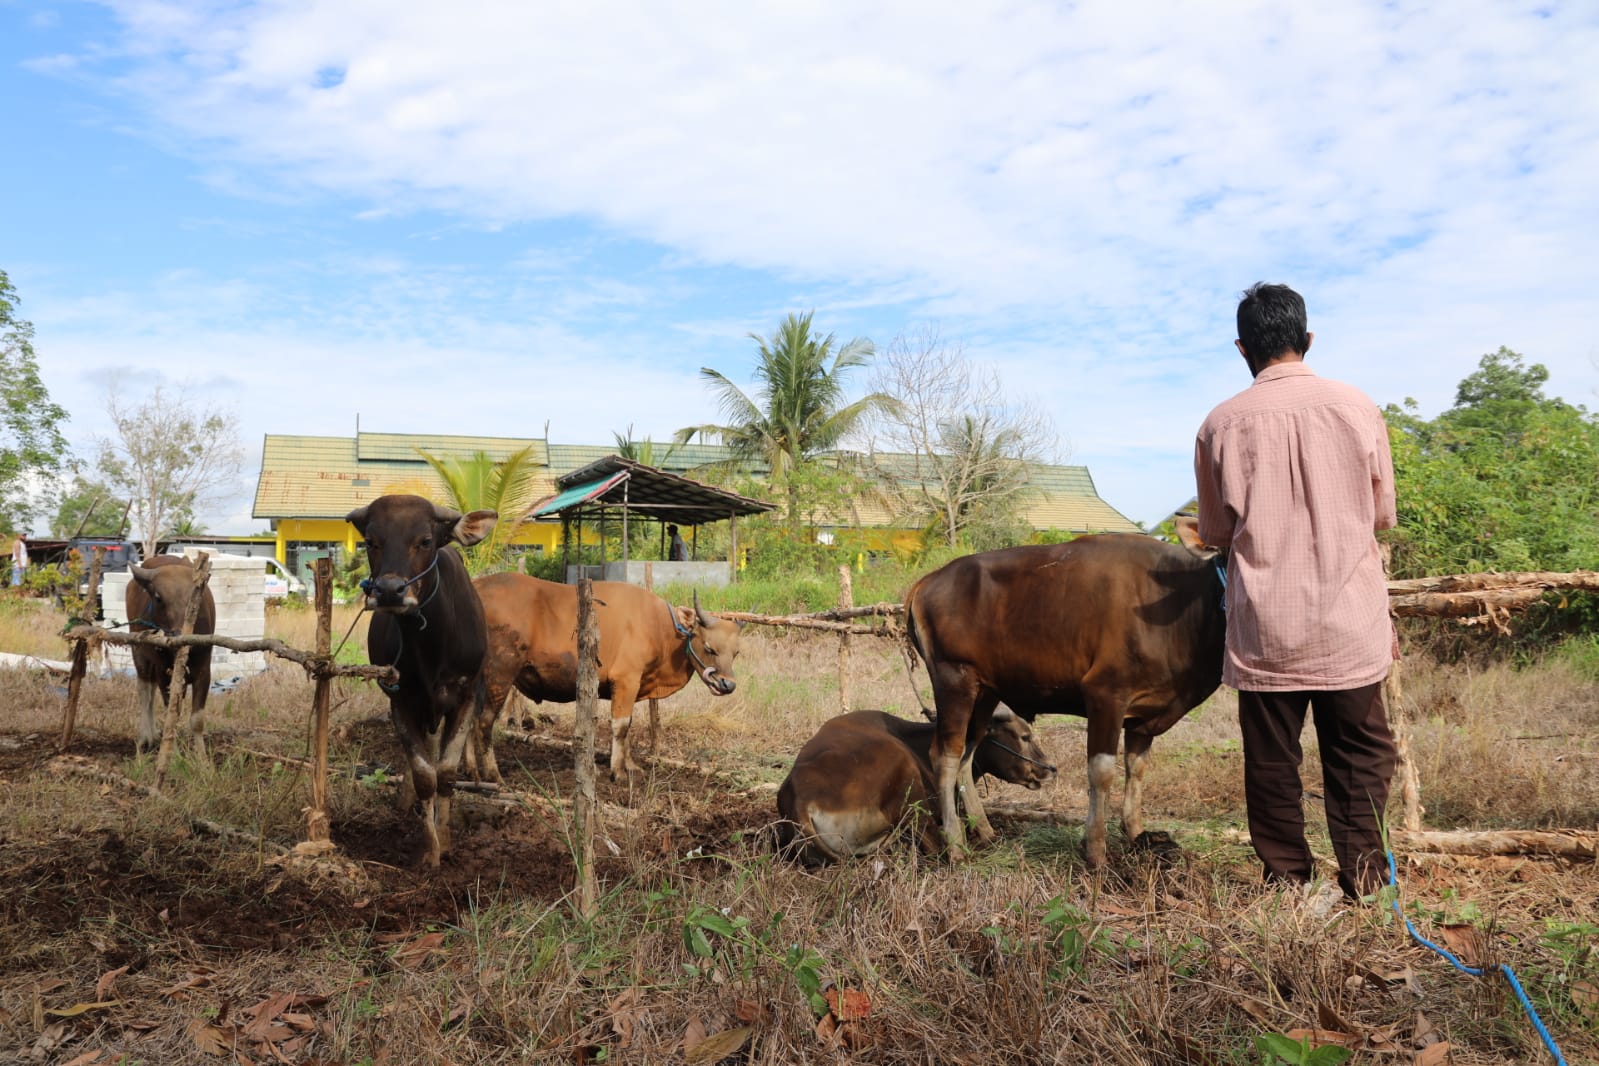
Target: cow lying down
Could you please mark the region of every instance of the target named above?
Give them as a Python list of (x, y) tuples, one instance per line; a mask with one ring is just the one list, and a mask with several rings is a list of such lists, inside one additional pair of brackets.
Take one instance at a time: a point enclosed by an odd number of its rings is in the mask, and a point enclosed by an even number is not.
[[(936, 728), (932, 723), (904, 720), (880, 711), (861, 710), (831, 718), (800, 750), (790, 773), (778, 792), (779, 842), (786, 849), (797, 845), (808, 858), (842, 860), (877, 850), (907, 818), (915, 818), (918, 843), (926, 853), (936, 852), (941, 844), (935, 814), (936, 779), (929, 755)], [(972, 759), (974, 780), (987, 774), (1037, 790), (1057, 773), (1026, 722), (1002, 706), (995, 711), (989, 732)]]

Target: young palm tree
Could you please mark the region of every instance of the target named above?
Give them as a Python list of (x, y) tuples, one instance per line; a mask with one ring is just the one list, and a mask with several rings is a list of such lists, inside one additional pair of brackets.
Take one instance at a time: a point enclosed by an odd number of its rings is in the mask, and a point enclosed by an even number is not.
[(497, 462), (481, 450), (465, 458), (456, 456), (438, 457), (417, 449), (444, 482), (447, 499), (440, 501), (464, 513), (484, 509), (497, 511), (500, 517), (490, 535), (478, 544), (463, 551), (469, 572), (478, 575), (489, 571), (501, 562), (523, 518), (536, 501), (538, 465), (534, 461), (532, 444)]
[(661, 450), (649, 436), (637, 441), (632, 436), (633, 427), (630, 423), (625, 434), (613, 433), (616, 445), (616, 454), (620, 457), (648, 466), (661, 467), (669, 461), (679, 446), (679, 442), (675, 441)]
[(675, 435), (680, 444), (696, 436), (715, 437), (732, 450), (734, 461), (766, 463), (771, 484), (787, 494), (787, 519), (791, 532), (798, 532), (802, 512), (796, 473), (821, 452), (837, 447), (866, 416), (895, 403), (886, 393), (873, 393), (847, 404), (843, 377), (848, 370), (865, 366), (876, 352), (870, 340), (858, 337), (839, 348), (832, 333), (820, 338), (811, 333), (813, 311), (802, 315), (790, 314), (770, 338), (748, 334), (758, 344), (759, 360), (755, 370), (756, 395), (752, 397), (717, 370), (702, 367), (701, 376), (711, 385), (726, 423), (685, 427)]

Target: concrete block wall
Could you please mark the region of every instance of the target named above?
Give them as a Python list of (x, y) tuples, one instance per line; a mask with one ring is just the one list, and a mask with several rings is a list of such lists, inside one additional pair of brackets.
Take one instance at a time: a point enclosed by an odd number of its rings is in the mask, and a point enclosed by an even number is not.
[[(210, 552), (212, 570), (209, 587), (216, 605), (216, 634), (243, 639), (262, 639), (265, 635), (264, 565), (261, 560)], [(251, 675), (266, 670), (266, 657), (264, 652), (239, 652), (218, 647), (212, 653), (212, 680)], [(126, 621), (125, 594), (132, 575), (126, 573), (106, 574), (102, 581), (101, 601), (105, 624), (110, 625)], [(107, 645), (111, 669), (132, 668), (131, 649)], [(182, 554), (193, 562), (197, 561), (199, 549), (186, 548)]]

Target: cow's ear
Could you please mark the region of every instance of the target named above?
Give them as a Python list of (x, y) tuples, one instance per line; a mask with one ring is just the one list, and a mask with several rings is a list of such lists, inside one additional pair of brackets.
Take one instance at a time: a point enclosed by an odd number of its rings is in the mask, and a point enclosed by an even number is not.
[(345, 521), (354, 526), (359, 533), (364, 537), (366, 528), (370, 504), (351, 511), (345, 517)]
[(1214, 552), (1215, 548), (1204, 543), (1199, 534), (1199, 524), (1197, 516), (1187, 515), (1177, 515), (1174, 519), (1174, 528), (1179, 541), (1183, 546), (1191, 551), (1202, 554), (1208, 554)]
[(491, 533), (497, 523), (498, 515), (496, 511), (488, 510), (478, 510), (457, 518), (451, 528), (450, 537), (465, 548), (480, 542)]
[(696, 618), (694, 609), (689, 607), (673, 607), (672, 609), (681, 629), (693, 629)]

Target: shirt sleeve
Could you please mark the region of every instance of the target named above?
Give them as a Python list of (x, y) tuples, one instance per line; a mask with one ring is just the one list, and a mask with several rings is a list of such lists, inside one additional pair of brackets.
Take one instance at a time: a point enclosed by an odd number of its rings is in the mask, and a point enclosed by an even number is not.
[(1397, 526), (1397, 513), (1394, 469), (1388, 427), (1379, 410), (1375, 415), (1374, 465), (1372, 478), (1374, 498), (1374, 530), (1388, 529)]
[(1196, 439), (1194, 460), (1199, 516), (1199, 536), (1204, 543), (1216, 547), (1226, 547), (1231, 544), (1235, 518), (1224, 502), (1217, 467), (1212, 456), (1210, 444), (1203, 428)]

